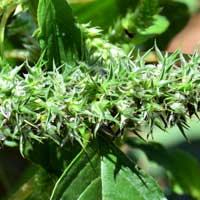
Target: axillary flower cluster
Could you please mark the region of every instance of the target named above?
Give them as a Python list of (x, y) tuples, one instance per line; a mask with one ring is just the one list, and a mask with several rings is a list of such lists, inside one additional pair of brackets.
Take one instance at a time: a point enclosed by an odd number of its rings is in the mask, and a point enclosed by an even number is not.
[[(119, 48), (102, 39), (98, 29), (91, 29), (86, 26), (81, 28), (85, 31), (88, 54), (85, 62), (79, 62), (74, 68), (68, 64), (63, 65), (58, 68), (54, 67), (53, 71), (43, 71), (40, 65), (30, 67), (27, 63), (13, 68), (1, 66), (0, 75), (0, 135), (5, 145), (12, 146), (22, 143), (27, 139), (31, 139), (41, 141), (44, 139), (51, 139), (59, 145), (63, 145), (67, 138), (81, 142), (90, 138), (98, 134), (105, 134), (115, 137), (123, 136), (126, 132), (131, 132), (139, 136), (141, 130), (148, 128), (148, 134), (153, 134), (153, 127), (156, 126), (163, 130), (174, 125), (178, 126), (182, 134), (186, 137), (184, 130), (188, 127), (187, 122), (187, 118), (197, 115), (199, 109), (200, 95), (200, 77), (199, 73), (200, 69), (200, 56), (195, 52), (187, 61), (179, 51), (172, 54), (164, 54), (160, 52), (157, 46), (155, 46), (155, 51), (158, 57), (158, 63), (149, 64), (145, 63), (145, 58), (151, 52), (133, 57), (127, 55)], [(181, 66), (176, 66), (178, 61)]]

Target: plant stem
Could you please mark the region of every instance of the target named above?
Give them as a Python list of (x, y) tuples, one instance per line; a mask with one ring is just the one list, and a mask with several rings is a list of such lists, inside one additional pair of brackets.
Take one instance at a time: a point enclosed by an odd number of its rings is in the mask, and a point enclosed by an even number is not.
[(3, 57), (4, 55), (4, 45), (5, 31), (5, 27), (7, 23), (8, 19), (11, 14), (15, 9), (17, 5), (15, 4), (13, 4), (11, 5), (6, 8), (1, 20), (0, 27), (0, 57)]

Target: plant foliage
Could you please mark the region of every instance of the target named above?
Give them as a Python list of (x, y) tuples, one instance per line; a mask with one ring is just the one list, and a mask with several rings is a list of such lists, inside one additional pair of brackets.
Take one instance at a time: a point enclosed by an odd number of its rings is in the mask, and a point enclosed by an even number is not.
[(81, 56), (81, 34), (79, 28), (75, 24), (74, 16), (72, 15), (72, 11), (67, 2), (61, 0), (57, 1), (53, 0), (40, 0), (38, 7), (38, 26), (39, 24), (38, 36), (42, 50), (47, 55), (45, 56), (50, 65), (52, 65), (53, 61), (58, 65), (62, 64), (64, 62), (68, 61), (68, 62), (72, 61)]
[[(171, 19), (165, 11), (167, 5), (171, 4), (180, 9), (180, 14), (184, 10), (189, 10), (189, 4), (171, 1), (167, 2), (159, 0), (124, 1), (124, 8), (117, 6), (122, 5), (120, 1), (109, 0), (104, 2), (98, 0), (86, 1), (68, 1), (64, 0), (12, 1), (5, 0), (0, 3), (0, 45), (0, 142), (3, 146), (14, 147), (18, 146), (21, 154), (44, 169), (43, 173), (34, 176), (26, 183), (30, 191), (23, 192), (23, 187), (10, 199), (38, 199), (41, 194), (41, 199), (51, 198), (51, 200), (64, 199), (76, 200), (93, 199), (115, 200), (136, 199), (141, 200), (146, 199), (165, 200), (164, 195), (151, 176), (141, 170), (118, 149), (125, 144), (124, 139), (132, 134), (145, 140), (152, 135), (155, 126), (163, 130), (176, 125), (179, 129), (181, 134), (188, 140), (185, 130), (189, 128), (188, 119), (198, 115), (200, 102), (199, 86), (200, 78), (200, 57), (197, 51), (192, 55), (185, 56), (178, 50), (171, 54), (161, 52), (157, 46), (143, 53), (139, 49), (146, 49), (151, 42), (151, 38), (159, 37), (160, 41), (164, 41), (162, 36), (171, 26), (174, 14)], [(190, 188), (187, 177), (181, 181), (185, 171), (180, 169), (180, 160), (174, 163), (173, 168), (169, 163), (173, 158), (165, 152), (168, 157), (166, 162), (161, 163), (172, 175), (181, 192), (199, 198), (198, 182), (193, 182)], [(194, 164), (194, 174), (199, 174), (198, 163), (186, 155), (179, 152), (176, 154)], [(111, 21), (97, 12), (105, 13), (112, 8), (114, 14)], [(148, 147), (155, 157), (157, 153), (146, 141), (140, 148)], [(150, 63), (146, 60), (152, 53), (153, 49), (157, 60)], [(43, 178), (42, 185), (38, 184), (37, 177)], [(20, 28), (23, 23), (27, 25), (24, 32)], [(43, 193), (43, 188), (47, 186), (49, 181), (49, 185), (47, 192)], [(179, 174), (174, 172), (172, 168), (180, 170)], [(88, 21), (95, 17), (90, 26)], [(138, 147), (137, 143), (132, 143), (133, 147)], [(175, 186), (174, 192), (180, 193)], [(34, 34), (34, 38), (30, 36), (30, 32)], [(13, 43), (13, 35), (17, 42)], [(79, 18), (83, 23), (78, 23)], [(24, 59), (23, 64), (19, 61)], [(74, 13), (78, 16), (76, 20)]]
[[(191, 56), (189, 64), (185, 59), (181, 53), (177, 52), (170, 56), (164, 55), (157, 49), (158, 56), (160, 56), (158, 64), (154, 65), (150, 64), (144, 64), (145, 55), (132, 60), (121, 51), (117, 52), (117, 48), (111, 49), (112, 44), (107, 49), (103, 49), (106, 53), (102, 59), (102, 68), (98, 60), (92, 67), (82, 62), (74, 68), (69, 67), (61, 73), (58, 69), (54, 68), (54, 71), (43, 72), (40, 66), (31, 67), (26, 64), (24, 64), (11, 70), (7, 68), (1, 71), (1, 128), (7, 141), (22, 141), (26, 138), (32, 138), (39, 141), (45, 138), (50, 138), (60, 144), (65, 137), (76, 139), (80, 142), (85, 139), (96, 135), (99, 131), (112, 136), (116, 137), (130, 131), (138, 135), (142, 128), (148, 126), (148, 133), (151, 134), (155, 125), (164, 130), (166, 128), (174, 125), (178, 126), (184, 136), (184, 129), (188, 127), (187, 122), (187, 118), (197, 115), (199, 103), (199, 90), (198, 85), (199, 81), (198, 66), (200, 59), (198, 53)], [(24, 77), (20, 76), (20, 71), (24, 68), (28, 70)], [(93, 59), (101, 53), (96, 46), (96, 55), (93, 54)], [(181, 68), (177, 66), (178, 59), (182, 64)], [(108, 62), (107, 60), (112, 60), (112, 63)], [(94, 39), (89, 42), (96, 42)], [(103, 51), (102, 46), (99, 50)]]
[(180, 194), (184, 194), (185, 192), (198, 199), (200, 198), (200, 181), (198, 177), (200, 176), (200, 166), (196, 159), (188, 153), (185, 152), (177, 149), (172, 151), (167, 150), (160, 144), (153, 142), (148, 144), (141, 141), (139, 141), (133, 138), (128, 138), (126, 142), (135, 149), (139, 149), (145, 152), (150, 161), (155, 161), (153, 162), (159, 163), (160, 166), (164, 167), (168, 174), (170, 181), (173, 186), (175, 191)]
[(64, 172), (61, 177), (58, 181), (51, 196), (51, 200), (66, 199), (70, 199), (91, 200), (96, 199), (115, 200), (113, 199), (126, 200), (133, 198), (140, 200), (149, 198), (154, 199), (164, 199), (163, 194), (159, 191), (155, 182), (151, 178), (134, 168), (132, 163), (118, 150), (113, 146), (109, 146), (110, 152), (107, 152), (108, 148), (105, 146), (109, 145), (104, 142), (100, 147), (102, 149), (96, 149), (99, 145), (92, 145), (92, 148), (90, 147), (81, 152), (73, 162), (73, 167), (69, 166)]

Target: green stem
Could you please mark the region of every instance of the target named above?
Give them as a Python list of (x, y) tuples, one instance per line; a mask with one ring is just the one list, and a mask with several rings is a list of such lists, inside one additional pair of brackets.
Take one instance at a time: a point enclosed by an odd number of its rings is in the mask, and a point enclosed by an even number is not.
[(4, 45), (5, 31), (5, 27), (7, 23), (8, 19), (11, 14), (15, 9), (17, 5), (16, 4), (12, 5), (14, 4), (11, 5), (6, 8), (1, 20), (0, 27), (0, 57), (3, 57), (4, 55)]
[(8, 199), (10, 200), (19, 200), (17, 199), (23, 200), (27, 199), (31, 194), (32, 192), (33, 194), (34, 182), (34, 177), (33, 177), (31, 178), (27, 181), (27, 182), (23, 184), (19, 190), (15, 193), (13, 193), (15, 194)]

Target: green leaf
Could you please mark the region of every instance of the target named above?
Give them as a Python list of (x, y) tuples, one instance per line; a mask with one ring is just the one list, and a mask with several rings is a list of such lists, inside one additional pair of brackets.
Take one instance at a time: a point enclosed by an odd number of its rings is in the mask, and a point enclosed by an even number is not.
[(167, 170), (170, 176), (169, 176), (172, 182), (173, 187), (175, 192), (179, 194), (186, 194), (190, 195), (195, 198), (200, 199), (200, 165), (198, 161), (191, 155), (189, 153), (178, 150), (172, 151), (172, 152), (167, 150), (161, 145), (157, 143), (145, 143), (142, 141), (137, 140), (129, 138), (127, 141), (128, 144), (134, 148), (138, 148), (145, 152), (149, 159), (156, 162)]
[(155, 15), (153, 18), (153, 24), (147, 28), (138, 32), (143, 35), (159, 34), (163, 33), (168, 28), (169, 24), (169, 22), (166, 17), (158, 15)]
[(72, 11), (66, 0), (40, 0), (39, 2), (37, 14), (38, 16), (38, 26), (39, 24), (38, 36), (42, 50), (46, 52), (45, 57), (48, 61), (52, 67), (53, 61), (58, 65), (62, 64), (64, 62), (70, 62), (74, 63), (77, 58), (81, 56), (81, 35), (80, 31), (77, 27), (73, 16)]
[[(132, 199), (139, 200), (144, 200), (149, 199), (154, 200), (165, 199), (159, 188), (152, 178), (144, 173), (139, 171), (135, 168), (133, 163), (120, 151), (115, 147), (108, 146), (101, 142), (96, 145), (90, 145), (76, 157), (63, 173), (61, 177), (56, 184), (51, 197), (51, 200), (60, 200), (58, 199), (67, 200), (92, 200), (96, 199), (101, 200), (128, 200)], [(109, 147), (112, 151), (108, 152)]]
[[(82, 23), (86, 23), (91, 22), (91, 25), (94, 26), (100, 26), (105, 29), (108, 28), (117, 17), (119, 13), (116, 2), (116, 0), (108, 0), (104, 1), (100, 0), (96, 0), (92, 1), (86, 1), (86, 2), (81, 4), (79, 3), (72, 5), (71, 5), (74, 12), (76, 16), (78, 16), (79, 21)], [(108, 12), (111, 10), (112, 10), (112, 12)], [(103, 14), (106, 13), (106, 15)]]

